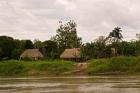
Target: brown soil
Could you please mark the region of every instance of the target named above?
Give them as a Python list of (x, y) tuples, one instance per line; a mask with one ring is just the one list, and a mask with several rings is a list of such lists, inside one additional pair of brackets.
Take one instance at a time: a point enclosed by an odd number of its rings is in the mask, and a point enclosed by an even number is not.
[(70, 72), (74, 74), (75, 75), (79, 75), (77, 76), (82, 75), (86, 75), (86, 71), (88, 64), (89, 63), (84, 62), (86, 63), (78, 63), (74, 71)]
[(86, 70), (88, 66), (88, 63), (84, 62), (85, 63), (78, 63), (74, 71), (68, 72), (63, 73), (66, 74), (71, 74), (80, 76), (81, 75), (87, 75)]

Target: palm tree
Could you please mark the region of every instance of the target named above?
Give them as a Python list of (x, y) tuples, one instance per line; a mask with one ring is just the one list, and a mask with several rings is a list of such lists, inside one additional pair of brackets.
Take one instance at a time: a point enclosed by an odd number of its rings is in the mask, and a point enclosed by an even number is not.
[(112, 29), (112, 33), (111, 31), (108, 37), (111, 41), (112, 42), (120, 42), (121, 41), (123, 37), (121, 33), (122, 32), (121, 28), (117, 27), (115, 27), (113, 31)]

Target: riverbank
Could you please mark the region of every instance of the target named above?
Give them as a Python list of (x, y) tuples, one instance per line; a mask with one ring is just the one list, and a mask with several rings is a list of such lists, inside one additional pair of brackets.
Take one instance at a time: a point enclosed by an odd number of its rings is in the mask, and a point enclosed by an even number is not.
[(84, 76), (101, 75), (128, 75), (139, 74), (140, 70), (140, 57), (112, 57), (114, 58), (102, 59), (97, 59), (91, 60), (85, 63), (77, 63), (69, 61), (56, 60), (44, 61), (20, 61), (14, 60), (4, 61), (0, 62), (0, 76)]
[(140, 70), (140, 57), (127, 57), (119, 56), (121, 57), (116, 57), (105, 59), (97, 59), (91, 60), (87, 63), (89, 63), (88, 67), (87, 72), (89, 75), (111, 75), (115, 74), (113, 75), (126, 74), (139, 74)]
[(59, 60), (41, 61), (20, 61), (14, 60), (10, 60), (8, 61), (4, 61), (0, 62), (0, 76), (61, 76), (65, 75), (65, 72), (68, 72), (74, 70), (76, 65), (74, 62), (64, 61)]

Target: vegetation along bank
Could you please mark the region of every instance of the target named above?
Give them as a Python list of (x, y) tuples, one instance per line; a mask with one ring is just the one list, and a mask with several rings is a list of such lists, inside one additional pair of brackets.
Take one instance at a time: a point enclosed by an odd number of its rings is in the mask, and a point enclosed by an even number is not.
[(54, 61), (20, 61), (14, 60), (4, 61), (0, 62), (0, 76), (72, 76), (81, 75), (78, 73), (82, 73), (82, 75), (93, 75), (111, 74), (109, 75), (116, 74), (138, 74), (140, 71), (140, 57), (129, 57), (119, 56), (121, 57), (116, 57), (105, 59), (94, 59), (87, 62), (87, 67), (83, 69), (79, 69), (81, 68), (76, 65), (80, 64), (78, 63), (67, 61), (56, 60)]

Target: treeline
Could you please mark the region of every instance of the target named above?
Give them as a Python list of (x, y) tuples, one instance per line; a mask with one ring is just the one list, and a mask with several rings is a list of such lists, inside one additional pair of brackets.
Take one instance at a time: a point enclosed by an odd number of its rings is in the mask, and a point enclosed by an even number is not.
[(64, 50), (64, 49), (69, 48), (78, 48), (82, 44), (81, 39), (81, 38), (77, 36), (77, 32), (76, 28), (77, 26), (75, 22), (73, 21), (69, 21), (68, 23), (64, 24), (61, 21), (59, 28), (57, 30), (57, 34), (49, 40), (43, 41), (43, 42), (37, 39), (33, 40), (35, 41), (27, 40), (18, 40), (8, 36), (0, 36), (0, 60), (11, 59), (19, 59), (20, 55), (24, 50), (29, 49), (39, 49), (43, 54), (45, 59), (58, 59), (60, 55)]
[(132, 41), (130, 42), (124, 41), (120, 42), (118, 42), (107, 45), (102, 43), (95, 42), (89, 43), (87, 43), (83, 46), (81, 52), (82, 50), (82, 56), (87, 59), (100, 58), (106, 58), (116, 56), (140, 56), (140, 41)]
[(33, 42), (30, 40), (21, 40), (13, 39), (12, 37), (4, 36), (0, 36), (0, 57), (1, 61), (3, 58), (4, 60), (7, 59), (19, 59), (22, 52), (27, 49), (32, 49), (36, 48), (38, 49), (44, 54), (45, 58), (54, 58), (56, 57), (57, 59), (58, 53), (57, 55), (58, 51), (58, 47), (56, 42), (49, 40), (42, 42), (38, 40), (34, 40)]
[(83, 57), (88, 59), (99, 58), (106, 58), (116, 56), (140, 56), (140, 41), (138, 37), (138, 40), (127, 41), (123, 41), (123, 37), (121, 28), (117, 27), (113, 29), (112, 32), (110, 32), (108, 36), (104, 37), (106, 36), (101, 36), (94, 40), (94, 42), (83, 44), (82, 48), (81, 49), (81, 53)]
[(0, 60), (11, 59), (19, 59), (21, 53), (26, 49), (31, 49), (36, 48), (40, 50), (43, 54), (46, 60), (47, 59), (58, 59), (60, 55), (65, 49), (70, 48), (81, 48), (81, 55), (83, 59), (103, 58), (114, 56), (139, 56), (140, 54), (140, 42), (139, 40), (127, 41), (123, 41), (123, 37), (121, 28), (117, 27), (112, 30), (109, 34), (108, 36), (101, 36), (97, 38), (97, 39), (90, 43), (87, 43), (83, 44), (82, 42), (82, 38), (77, 36), (77, 24), (73, 21), (69, 21), (69, 22), (64, 24), (61, 22), (60, 21), (60, 25), (56, 31), (56, 35), (49, 40), (43, 41), (41, 41), (37, 39), (33, 41), (29, 40), (21, 40), (15, 39), (11, 37), (5, 36), (0, 36)]

